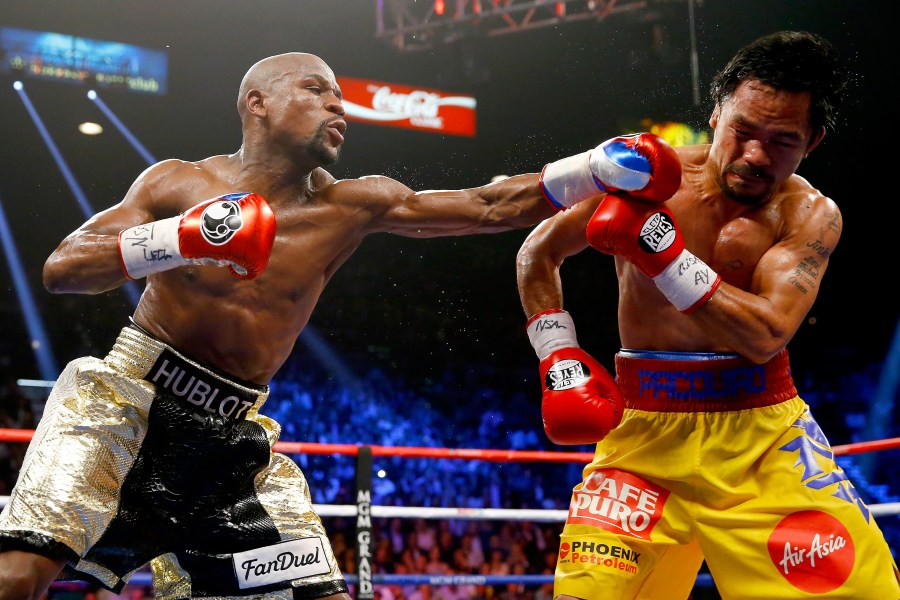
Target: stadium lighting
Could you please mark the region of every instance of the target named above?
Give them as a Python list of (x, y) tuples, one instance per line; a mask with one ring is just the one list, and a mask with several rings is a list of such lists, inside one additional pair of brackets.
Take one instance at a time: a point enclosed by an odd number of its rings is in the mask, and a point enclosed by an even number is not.
[(103, 132), (103, 128), (100, 124), (93, 122), (87, 121), (78, 125), (78, 129), (82, 134), (89, 135), (98, 135)]

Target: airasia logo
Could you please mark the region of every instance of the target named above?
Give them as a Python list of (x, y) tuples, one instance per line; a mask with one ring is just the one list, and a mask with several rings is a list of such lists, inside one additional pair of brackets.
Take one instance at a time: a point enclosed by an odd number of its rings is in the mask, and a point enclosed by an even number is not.
[(839, 520), (821, 511), (810, 510), (795, 513), (784, 518), (774, 529), (767, 542), (768, 551), (772, 561), (783, 577), (795, 587), (808, 593), (819, 594), (831, 592), (843, 584), (851, 573), (855, 560), (855, 549), (848, 530)]

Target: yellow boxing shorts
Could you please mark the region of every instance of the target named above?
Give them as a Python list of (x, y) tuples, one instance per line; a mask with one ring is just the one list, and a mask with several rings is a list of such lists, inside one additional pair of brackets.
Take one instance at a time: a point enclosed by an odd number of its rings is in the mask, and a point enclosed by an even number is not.
[(137, 569), (150, 562), (157, 599), (243, 597), (296, 599), (315, 598), (348, 590), (319, 517), (315, 514), (305, 477), (293, 460), (271, 450), (281, 431), (276, 421), (258, 413), (268, 394), (268, 388), (234, 380), (189, 359), (132, 324), (123, 329), (106, 359), (87, 357), (70, 362), (53, 388), (9, 501), (0, 516), (0, 549), (30, 551), (68, 562), (60, 579), (82, 579), (118, 593)]
[(882, 533), (844, 471), (836, 464), (831, 447), (793, 385), (786, 350), (762, 366), (730, 354), (622, 351), (616, 355), (617, 380), (626, 403), (622, 423), (597, 445), (593, 461), (583, 470), (583, 480), (574, 488), (557, 562), (554, 593), (585, 599), (647, 599), (672, 600), (688, 598), (704, 558), (723, 600), (781, 600), (821, 598), (864, 600), (897, 600), (900, 596), (900, 574)]

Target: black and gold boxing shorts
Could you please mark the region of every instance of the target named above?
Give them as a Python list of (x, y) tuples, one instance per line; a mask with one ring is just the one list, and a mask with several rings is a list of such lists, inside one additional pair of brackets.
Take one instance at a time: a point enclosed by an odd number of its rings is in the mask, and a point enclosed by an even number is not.
[(271, 450), (280, 433), (280, 425), (259, 412), (269, 388), (235, 381), (191, 360), (131, 324), (123, 329), (105, 360), (84, 356), (69, 363), (51, 392), (8, 503), (0, 515), (0, 550), (20, 549), (68, 562), (61, 578), (87, 580), (119, 593), (133, 573), (150, 562), (156, 596), (163, 599), (247, 597), (312, 599), (348, 590), (319, 517), (314, 511), (306, 479), (294, 461)]

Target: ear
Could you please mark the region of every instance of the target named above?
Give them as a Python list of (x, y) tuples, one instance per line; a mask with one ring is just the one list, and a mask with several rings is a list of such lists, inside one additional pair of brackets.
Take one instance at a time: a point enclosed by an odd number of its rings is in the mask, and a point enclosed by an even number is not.
[(719, 104), (716, 104), (711, 115), (709, 119), (709, 125), (712, 130), (715, 130), (718, 120), (720, 112), (720, 108)]
[(814, 148), (818, 146), (825, 136), (826, 130), (824, 126), (823, 126), (813, 135), (809, 144), (808, 145), (806, 153), (807, 156)]
[(255, 89), (250, 89), (247, 94), (245, 100), (247, 104), (248, 112), (253, 115), (258, 117), (262, 117), (266, 116), (266, 108), (262, 92)]

